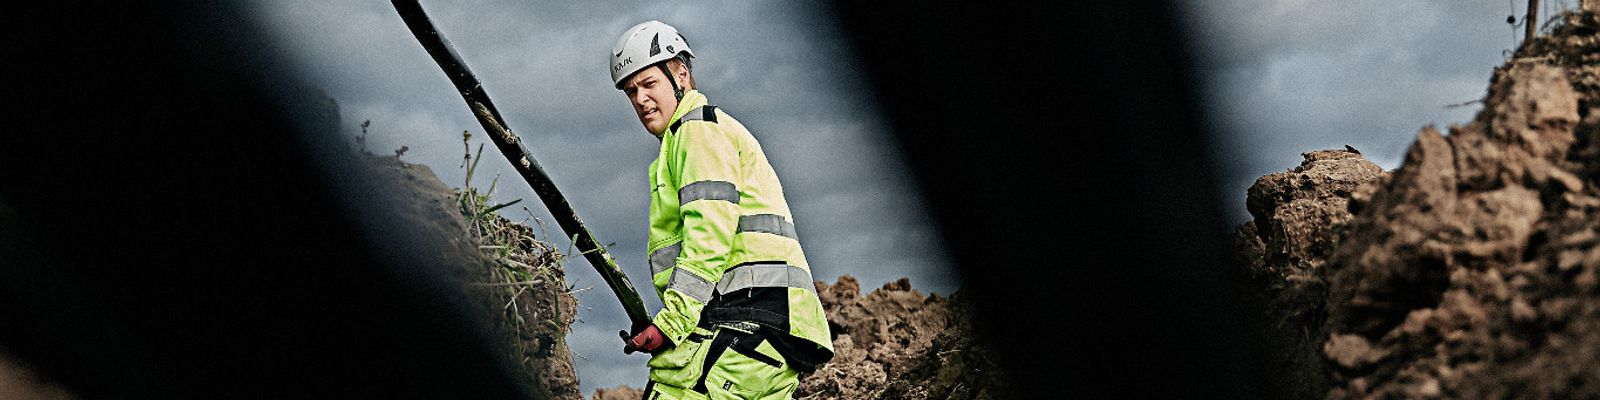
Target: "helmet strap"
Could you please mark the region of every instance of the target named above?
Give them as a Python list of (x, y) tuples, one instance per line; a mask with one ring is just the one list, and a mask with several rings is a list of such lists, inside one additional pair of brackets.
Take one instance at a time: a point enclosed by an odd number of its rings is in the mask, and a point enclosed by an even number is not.
[(674, 91), (675, 99), (681, 101), (684, 95), (684, 90), (677, 84), (672, 72), (667, 66), (665, 61), (657, 64), (657, 66), (664, 72), (667, 77), (667, 79), (672, 86)]

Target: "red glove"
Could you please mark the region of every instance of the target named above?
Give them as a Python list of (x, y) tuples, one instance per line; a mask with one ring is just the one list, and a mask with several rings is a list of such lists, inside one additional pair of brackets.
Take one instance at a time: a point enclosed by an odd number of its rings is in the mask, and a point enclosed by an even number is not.
[(628, 339), (625, 345), (625, 353), (630, 353), (633, 351), (641, 351), (653, 353), (660, 349), (664, 348), (668, 342), (664, 335), (656, 326), (652, 324), (635, 335), (630, 339)]

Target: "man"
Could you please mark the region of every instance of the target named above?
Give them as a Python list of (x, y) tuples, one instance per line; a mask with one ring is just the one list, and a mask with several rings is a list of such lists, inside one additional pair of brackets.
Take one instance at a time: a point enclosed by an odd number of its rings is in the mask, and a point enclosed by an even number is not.
[(630, 27), (612, 48), (611, 75), (615, 86), (627, 95), (641, 124), (660, 141), (660, 153), (648, 170), (651, 187), (649, 250), (652, 281), (664, 305), (649, 326), (629, 335), (624, 351), (642, 350), (652, 353), (646, 399), (791, 398), (801, 372), (810, 372), (833, 356), (830, 333), (778, 179), (757, 141), (744, 126), (697, 91), (691, 68), (692, 51), (676, 29), (656, 20)]

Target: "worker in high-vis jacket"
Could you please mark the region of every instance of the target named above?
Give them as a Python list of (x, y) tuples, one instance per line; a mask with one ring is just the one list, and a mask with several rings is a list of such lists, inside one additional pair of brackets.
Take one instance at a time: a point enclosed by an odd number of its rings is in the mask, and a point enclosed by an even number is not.
[(640, 123), (660, 141), (659, 154), (649, 167), (650, 199), (648, 255), (653, 285), (664, 304), (649, 326), (625, 335), (625, 351), (651, 352), (646, 399), (792, 398), (800, 373), (812, 371), (833, 357), (830, 331), (781, 186), (758, 141), (745, 126), (698, 91), (691, 69), (692, 50), (675, 28), (656, 20), (629, 27), (612, 48), (610, 70), (615, 87), (625, 92)]

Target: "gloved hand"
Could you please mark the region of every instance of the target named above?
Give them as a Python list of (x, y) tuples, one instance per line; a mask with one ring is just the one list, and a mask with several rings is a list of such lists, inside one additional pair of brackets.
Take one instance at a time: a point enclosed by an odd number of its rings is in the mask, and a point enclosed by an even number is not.
[(668, 342), (662, 332), (653, 323), (630, 338), (625, 331), (619, 331), (619, 335), (625, 340), (624, 350), (625, 354), (630, 354), (636, 351), (641, 351), (653, 353), (668, 346)]

